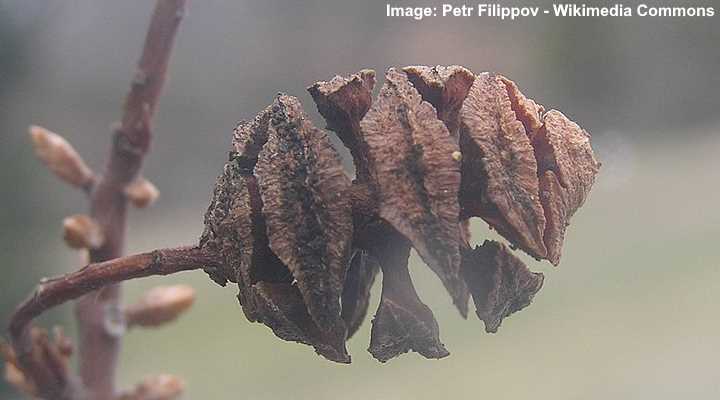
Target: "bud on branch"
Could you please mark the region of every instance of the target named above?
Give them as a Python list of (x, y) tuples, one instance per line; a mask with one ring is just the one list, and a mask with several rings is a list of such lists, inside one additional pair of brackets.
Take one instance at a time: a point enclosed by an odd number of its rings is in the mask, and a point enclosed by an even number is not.
[(179, 398), (182, 394), (184, 390), (185, 384), (182, 380), (175, 376), (167, 374), (147, 377), (132, 390), (117, 397), (116, 400), (171, 400)]
[(140, 177), (124, 189), (124, 193), (127, 199), (137, 208), (145, 208), (153, 204), (159, 197), (160, 193), (156, 186), (151, 182), (144, 178)]
[(194, 302), (195, 298), (195, 291), (192, 287), (185, 285), (175, 285), (173, 286), (159, 286), (154, 288), (149, 291), (135, 304), (127, 308), (125, 313), (127, 325), (130, 326), (155, 327), (173, 321), (190, 308)]
[(103, 245), (104, 239), (103, 234), (101, 229), (97, 222), (87, 215), (78, 214), (68, 217), (63, 220), (63, 238), (68, 246), (75, 249), (95, 249)]
[(36, 156), (57, 176), (62, 180), (74, 186), (88, 190), (94, 182), (95, 178), (92, 171), (73, 147), (61, 136), (42, 127), (33, 125), (29, 129), (29, 130)]
[[(55, 327), (52, 339), (46, 330), (40, 328), (32, 327), (29, 332), (32, 348), (31, 352), (19, 356), (9, 345), (0, 342), (0, 354), (5, 362), (5, 380), (19, 391), (33, 398), (73, 398), (79, 388), (69, 367), (73, 349), (71, 341), (67, 338), (59, 327)], [(23, 372), (22, 365), (30, 364), (34, 369), (31, 377)], [(47, 397), (56, 394), (58, 388), (65, 388), (64, 392), (67, 397)]]
[(0, 346), (0, 353), (5, 363), (5, 371), (4, 378), (6, 382), (15, 388), (20, 392), (28, 396), (37, 396), (37, 389), (32, 381), (26, 377), (18, 367), (15, 355), (9, 345), (2, 343)]

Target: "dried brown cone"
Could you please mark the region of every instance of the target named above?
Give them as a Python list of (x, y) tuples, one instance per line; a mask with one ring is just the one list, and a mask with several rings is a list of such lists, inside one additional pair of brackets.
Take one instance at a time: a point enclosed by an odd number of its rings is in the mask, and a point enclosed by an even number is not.
[(282, 94), (252, 121), (240, 123), (234, 133), (230, 158), (218, 180), (206, 218), (201, 247), (222, 256), (223, 264), (205, 269), (219, 284), (237, 283), (239, 300), (248, 319), (266, 324), (282, 339), (309, 344), (329, 360), (350, 362), (343, 342), (360, 327), (368, 308), (371, 287), (379, 270), (383, 271), (382, 298), (373, 322), (370, 352), (382, 362), (410, 350), (432, 359), (449, 354), (440, 340), (439, 329), (430, 309), (419, 300), (407, 270), (407, 258), (412, 247), (439, 277), (462, 315), (466, 315), (471, 293), (480, 319), (485, 321), (487, 331), (495, 333), (503, 318), (528, 305), (542, 285), (542, 275), (533, 273), (504, 245), (490, 241), (471, 250), (468, 221), (478, 215), (516, 247), (535, 257), (557, 264), (568, 219), (585, 201), (600, 165), (594, 160), (588, 134), (557, 111), (548, 111), (523, 95), (512, 81), (494, 74), (475, 75), (464, 67), (414, 67), (388, 70), (378, 97), (373, 104), (374, 72), (366, 70), (308, 87), (321, 115), (351, 153), (356, 166), (356, 179), (351, 183), (326, 135), (311, 124), (297, 99)]

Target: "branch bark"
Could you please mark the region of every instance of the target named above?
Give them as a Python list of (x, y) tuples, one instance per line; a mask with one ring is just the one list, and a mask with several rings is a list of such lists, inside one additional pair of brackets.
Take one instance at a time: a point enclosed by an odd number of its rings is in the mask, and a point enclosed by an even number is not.
[[(37, 361), (32, 355), (31, 321), (48, 309), (90, 293), (92, 295), (97, 290), (126, 280), (156, 275), (167, 275), (183, 271), (197, 269), (207, 265), (213, 265), (219, 262), (217, 256), (208, 253), (194, 246), (157, 250), (145, 253), (123, 257), (99, 263), (90, 264), (72, 273), (40, 283), (30, 297), (18, 306), (11, 319), (9, 330), (12, 345), (19, 364), (24, 371), (45, 371), (45, 365), (36, 365)], [(49, 377), (39, 382), (35, 382), (44, 397), (56, 399), (74, 399), (76, 396), (69, 394), (81, 392), (76, 389), (60, 387)], [(98, 394), (88, 393), (90, 399)], [(37, 376), (31, 375), (37, 380)]]
[[(186, 0), (158, 0), (149, 27), (140, 61), (124, 106), (124, 111), (120, 125), (114, 133), (111, 151), (105, 172), (98, 182), (90, 198), (90, 215), (100, 224), (105, 240), (101, 247), (90, 251), (90, 262), (95, 263), (113, 259), (122, 256), (124, 245), (127, 199), (123, 190), (139, 176), (144, 156), (148, 152), (151, 141), (151, 122), (165, 80), (168, 63), (175, 36), (185, 8)], [(121, 342), (120, 335), (109, 331), (107, 321), (120, 311), (121, 291), (119, 285), (105, 287), (100, 293), (91, 293), (77, 301), (76, 316), (79, 333), (79, 374), (90, 398), (98, 400), (110, 400), (115, 394), (115, 373)]]

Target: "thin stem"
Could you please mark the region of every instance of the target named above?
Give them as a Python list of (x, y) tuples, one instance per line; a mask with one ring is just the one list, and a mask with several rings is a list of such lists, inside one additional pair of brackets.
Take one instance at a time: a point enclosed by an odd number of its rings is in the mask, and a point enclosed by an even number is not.
[[(96, 263), (117, 258), (123, 254), (127, 207), (127, 200), (123, 192), (125, 187), (138, 177), (144, 157), (149, 149), (151, 141), (151, 122), (165, 80), (168, 63), (177, 29), (184, 12), (185, 0), (158, 0), (149, 26), (143, 50), (131, 88), (125, 102), (121, 123), (114, 135), (111, 151), (104, 174), (98, 180), (90, 197), (90, 214), (99, 223), (105, 238), (104, 245), (90, 252), (90, 262)], [(115, 374), (121, 341), (121, 337), (108, 332), (106, 323), (109, 313), (118, 312), (121, 306), (121, 294), (119, 285), (113, 285), (103, 289), (102, 293), (92, 293), (80, 299), (75, 307), (79, 334), (79, 375), (92, 400), (111, 400), (115, 394)]]
[(101, 288), (127, 280), (156, 275), (167, 275), (183, 271), (196, 269), (209, 265), (216, 265), (219, 261), (216, 257), (194, 246), (158, 250), (119, 258), (108, 261), (88, 265), (76, 271), (57, 278), (48, 279), (39, 284), (29, 298), (19, 305), (12, 316), (9, 327), (11, 342), (20, 366), (26, 371), (43, 370), (40, 366), (35, 365), (36, 360), (32, 356), (32, 341), (30, 330), (32, 320), (47, 310), (66, 302), (80, 297)]

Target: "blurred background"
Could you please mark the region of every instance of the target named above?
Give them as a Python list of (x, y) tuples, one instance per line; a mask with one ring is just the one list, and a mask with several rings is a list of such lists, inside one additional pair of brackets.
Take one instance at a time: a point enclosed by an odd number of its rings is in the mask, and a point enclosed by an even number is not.
[[(525, 93), (550, 108), (558, 108), (593, 134), (593, 145), (604, 166), (590, 198), (571, 222), (560, 268), (526, 259), (531, 269), (546, 273), (545, 286), (530, 307), (506, 320), (497, 335), (485, 334), (481, 320), (461, 320), (435, 276), (413, 255), (412, 273), (422, 300), (433, 309), (451, 357), (435, 362), (410, 353), (383, 365), (367, 354), (371, 317), (380, 296), (376, 286), (369, 318), (349, 344), (353, 365), (335, 365), (315, 355), (310, 347), (280, 341), (264, 326), (246, 322), (235, 298), (235, 289), (217, 287), (201, 271), (126, 283), (127, 302), (158, 283), (189, 283), (200, 292), (195, 307), (177, 323), (157, 330), (133, 330), (126, 338), (120, 371), (121, 386), (128, 387), (148, 374), (166, 372), (182, 376), (188, 383), (186, 398), (299, 399), (465, 399), (497, 396), (508, 399), (675, 399), (680, 395), (695, 399), (716, 399), (720, 394), (718, 299), (720, 295), (720, 210), (720, 26), (716, 19), (624, 18), (540, 18), (501, 22), (487, 18), (432, 18), (419, 22), (385, 17), (385, 2), (321, 0), (292, 1), (190, 1), (188, 17), (183, 21), (170, 67), (170, 76), (155, 123), (156, 136), (143, 173), (161, 189), (161, 200), (151, 209), (130, 212), (128, 253), (195, 242), (202, 231), (202, 218), (215, 180), (225, 160), (232, 130), (237, 120), (250, 118), (280, 91), (299, 96), (318, 125), (323, 126), (305, 87), (313, 82), (370, 67), (382, 72), (387, 66), (460, 64), (477, 71), (498, 71), (515, 80)], [(62, 274), (81, 265), (81, 255), (64, 247), (61, 237), (61, 218), (87, 209), (84, 196), (56, 180), (33, 156), (27, 133), (28, 124), (39, 124), (64, 135), (98, 171), (109, 149), (110, 123), (119, 119), (122, 102), (131, 80), (154, 2), (149, 0), (100, 1), (94, 0), (0, 0), (0, 251), (2, 258), (0, 317), (2, 321), (41, 277)], [(71, 305), (65, 305), (46, 315), (41, 322), (45, 327), (58, 322), (74, 335)], [(480, 220), (472, 226), (477, 241), (494, 236)], [(16, 394), (0, 381), (0, 399), (15, 399)], [(396, 5), (441, 5), (424, 0)], [(503, 5), (549, 5), (541, 1)]]

